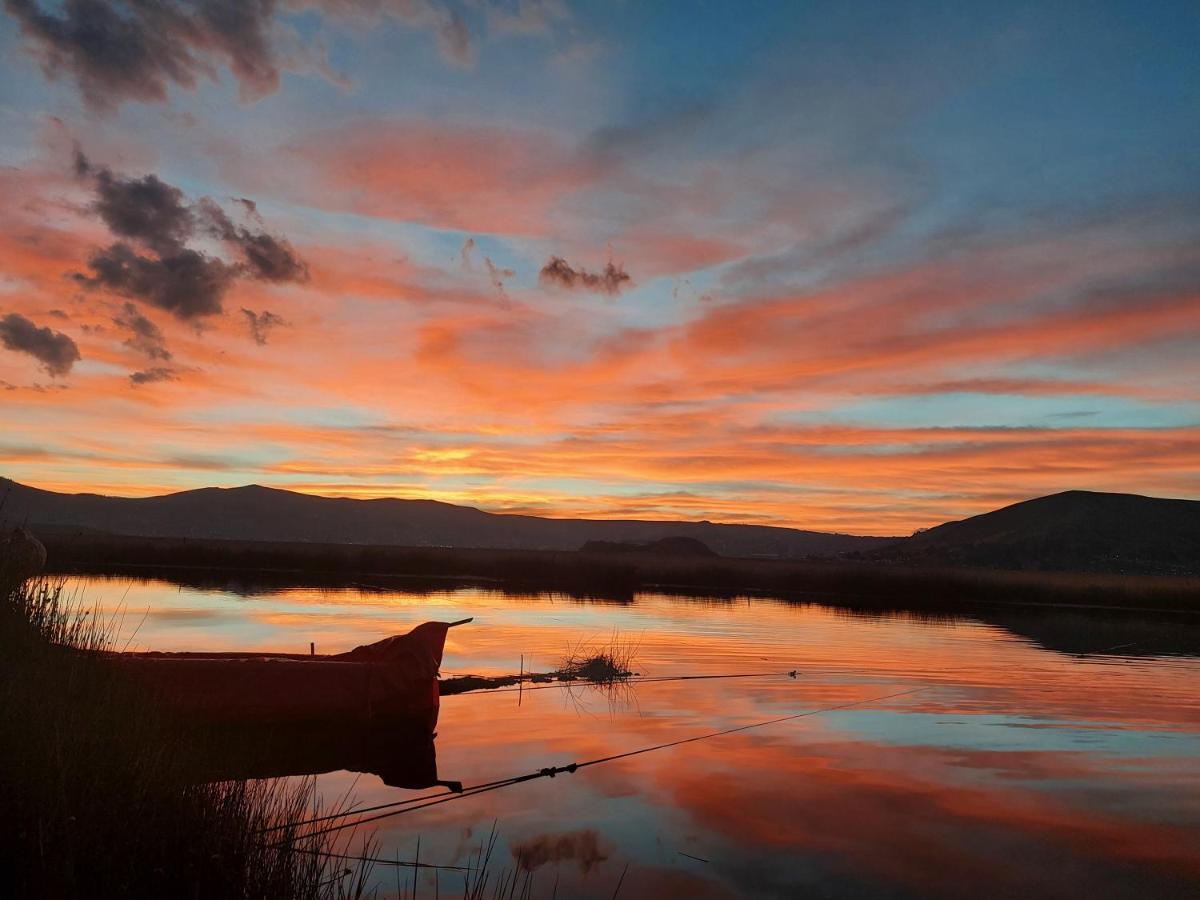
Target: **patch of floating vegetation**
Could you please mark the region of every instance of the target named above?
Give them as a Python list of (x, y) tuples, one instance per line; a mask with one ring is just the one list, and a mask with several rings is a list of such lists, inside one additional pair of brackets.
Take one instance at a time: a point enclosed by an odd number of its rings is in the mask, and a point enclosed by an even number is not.
[(547, 672), (535, 672), (498, 676), (467, 675), (441, 680), (440, 691), (441, 695), (449, 695), (514, 686), (519, 684), (580, 683), (600, 685), (612, 685), (624, 682), (638, 674), (632, 670), (637, 651), (636, 645), (615, 634), (608, 643), (601, 645), (583, 644), (570, 647), (555, 670)]

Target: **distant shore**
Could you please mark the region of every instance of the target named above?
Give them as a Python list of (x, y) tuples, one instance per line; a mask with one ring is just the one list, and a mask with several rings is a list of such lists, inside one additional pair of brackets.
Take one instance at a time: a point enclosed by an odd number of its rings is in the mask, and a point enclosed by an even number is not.
[(662, 590), (720, 594), (810, 595), (865, 606), (945, 609), (979, 603), (1059, 605), (1169, 611), (1200, 611), (1200, 578), (1105, 574), (1013, 571), (970, 568), (927, 568), (832, 560), (772, 560), (642, 554), (268, 542), (48, 533), (40, 536), (48, 550), (48, 570), (53, 573), (113, 574), (132, 569), (184, 569), (242, 574), (255, 573), (346, 581), (355, 578), (402, 578), (441, 583), (491, 583), (511, 589), (552, 590), (598, 599), (629, 600), (637, 591)]

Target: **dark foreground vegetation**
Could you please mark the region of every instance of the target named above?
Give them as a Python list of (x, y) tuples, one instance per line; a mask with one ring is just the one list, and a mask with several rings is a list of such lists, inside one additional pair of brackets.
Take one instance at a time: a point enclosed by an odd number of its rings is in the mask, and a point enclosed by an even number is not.
[(237, 781), (198, 784), (192, 762), (205, 747), (154, 709), (146, 697), (88, 650), (108, 649), (110, 638), (106, 625), (62, 597), (61, 591), (48, 583), (20, 583), (0, 573), (0, 855), (0, 897), (320, 898), (359, 895), (366, 871), (345, 869), (344, 860), (331, 853), (332, 837), (304, 837), (287, 827), (273, 833), (269, 843), (258, 833), (264, 828), (305, 818), (313, 812), (314, 798), (312, 781)]
[(323, 544), (45, 534), (50, 569), (57, 572), (112, 573), (126, 567), (168, 567), (204, 571), (304, 574), (307, 579), (376, 580), (400, 576), (417, 580), (485, 580), (504, 587), (555, 590), (584, 597), (627, 600), (640, 590), (678, 590), (693, 593), (754, 593), (786, 597), (805, 596), (870, 607), (943, 608), (979, 603), (1096, 605), (1140, 609), (1200, 610), (1200, 578), (1079, 573), (1021, 572), (965, 568), (928, 568), (863, 562), (764, 560), (623, 553), (452, 549), (338, 544)]

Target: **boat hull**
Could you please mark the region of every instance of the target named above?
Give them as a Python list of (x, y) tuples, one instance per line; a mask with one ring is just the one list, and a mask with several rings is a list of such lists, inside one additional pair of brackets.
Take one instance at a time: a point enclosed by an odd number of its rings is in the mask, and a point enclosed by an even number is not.
[(225, 722), (341, 724), (404, 723), (434, 730), (439, 706), (438, 673), (449, 623), (428, 622), (409, 632), (342, 654), (328, 656), (249, 653), (120, 653), (113, 656), (122, 669), (179, 713), (205, 721)]

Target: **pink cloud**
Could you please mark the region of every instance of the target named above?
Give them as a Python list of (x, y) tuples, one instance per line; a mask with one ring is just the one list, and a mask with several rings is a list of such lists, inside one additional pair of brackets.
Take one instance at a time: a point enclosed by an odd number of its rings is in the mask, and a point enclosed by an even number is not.
[(425, 120), (373, 120), (367, 119), (331, 131), (301, 136), (270, 157), (269, 168), (237, 161), (227, 162), (230, 178), (280, 197), (319, 208), (472, 232), (517, 235), (544, 235), (549, 231), (552, 212), (563, 197), (596, 180), (597, 166), (574, 153), (566, 142), (550, 132), (441, 123)]

